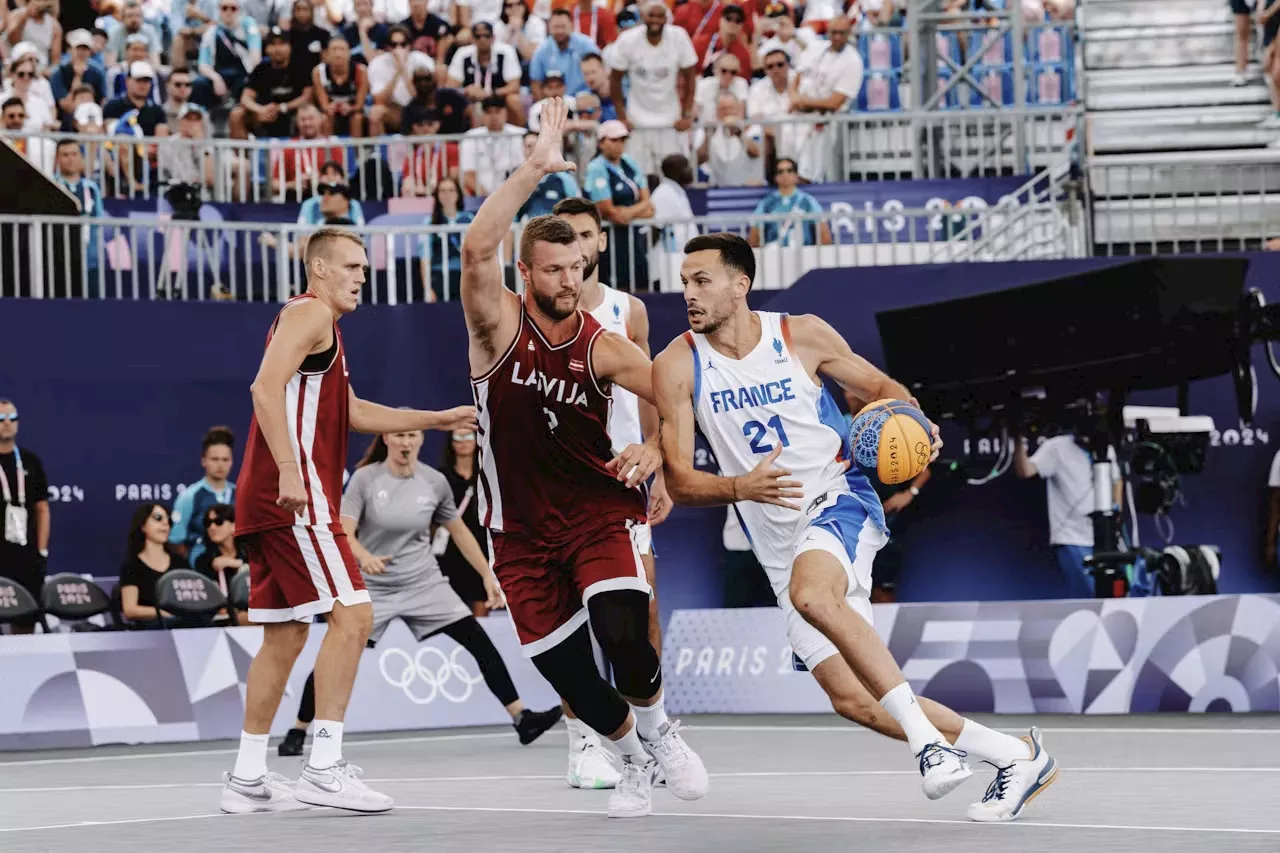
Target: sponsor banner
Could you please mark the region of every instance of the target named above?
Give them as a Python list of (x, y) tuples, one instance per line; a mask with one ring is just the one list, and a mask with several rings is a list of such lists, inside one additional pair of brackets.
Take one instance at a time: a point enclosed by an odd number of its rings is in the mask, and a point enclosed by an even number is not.
[[(1246, 595), (1177, 598), (875, 605), (876, 630), (884, 638), (914, 690), (960, 712), (1125, 714), (1161, 711), (1194, 712), (1280, 712), (1280, 595)], [(829, 702), (809, 673), (794, 671), (781, 610), (681, 610), (674, 613), (664, 638), (664, 663), (668, 710), (673, 713), (721, 713), (830, 712)]]
[[(261, 643), (261, 628), (247, 627), (156, 631), (73, 633), (6, 637), (0, 648), (0, 666), (6, 674), (6, 689), (0, 692), (0, 750), (75, 747), (114, 743), (148, 743), (236, 738), (242, 729), (245, 682), (250, 663)], [(345, 721), (349, 732), (405, 730), (505, 723), (510, 718), (485, 685), (471, 654), (442, 634), (419, 644), (404, 624), (395, 621), (376, 648), (365, 651)], [(531, 709), (556, 706), (559, 698), (522, 654), (508, 618), (480, 620), (504, 659), (522, 699)], [(317, 655), (326, 627), (317, 623), (294, 669), (272, 729), (278, 735), (294, 723), (303, 686)]]

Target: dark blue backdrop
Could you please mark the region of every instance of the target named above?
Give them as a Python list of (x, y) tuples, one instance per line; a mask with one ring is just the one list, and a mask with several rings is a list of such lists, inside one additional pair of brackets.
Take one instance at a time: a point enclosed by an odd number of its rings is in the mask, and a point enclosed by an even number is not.
[[(264, 335), (275, 309), (265, 305), (0, 300), (5, 346), (0, 362), (0, 396), (14, 398), (21, 412), (21, 442), (43, 456), (55, 491), (51, 569), (116, 574), (133, 503), (154, 495), (169, 504), (178, 484), (199, 479), (199, 439), (211, 424), (230, 424), (243, 442), (250, 414), (248, 387), (260, 359)], [(1047, 550), (1043, 484), (1017, 481), (1010, 475), (987, 487), (972, 488), (940, 475), (925, 493), (924, 520), (913, 529), (899, 588), (902, 600), (982, 600), (1054, 597), (1063, 591)], [(847, 337), (854, 349), (876, 362), (883, 360), (873, 314), (880, 310), (1015, 286), (1123, 261), (1121, 259), (830, 270), (811, 273), (789, 291), (761, 291), (752, 297), (757, 308), (821, 314)], [(1224, 550), (1223, 592), (1277, 590), (1276, 578), (1259, 564), (1266, 473), (1275, 448), (1256, 434), (1249, 443), (1225, 431), (1237, 427), (1230, 381), (1224, 378), (1193, 385), (1192, 409), (1215, 417), (1224, 441), (1210, 452), (1206, 473), (1186, 478), (1186, 505), (1173, 510), (1177, 542), (1217, 542)], [(451, 407), (470, 398), (464, 361), (466, 338), (459, 306), (447, 304), (364, 307), (342, 322), (353, 384), (360, 395), (392, 405)], [(714, 606), (720, 602), (719, 552), (723, 509), (681, 509), (655, 532), (659, 552), (662, 608)], [(687, 327), (679, 295), (648, 296), (653, 346), (658, 349)], [(1255, 255), (1249, 283), (1261, 287), (1272, 301), (1280, 299), (1280, 257)], [(1280, 386), (1263, 370), (1258, 425), (1265, 432), (1280, 424)], [(434, 461), (442, 445), (433, 439), (425, 453)], [(363, 449), (363, 438), (353, 436), (353, 456)], [(1157, 540), (1148, 525), (1143, 536), (1149, 545)], [(1171, 393), (1147, 398), (1172, 402)]]

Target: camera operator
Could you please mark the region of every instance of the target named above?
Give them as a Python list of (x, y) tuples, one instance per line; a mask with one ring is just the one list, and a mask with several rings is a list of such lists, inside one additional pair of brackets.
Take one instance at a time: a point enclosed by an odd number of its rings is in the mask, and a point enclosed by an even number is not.
[(192, 102), (186, 102), (179, 111), (177, 119), (178, 139), (162, 147), (160, 155), (161, 181), (169, 185), (165, 195), (176, 215), (190, 210), (193, 203), (197, 216), (204, 189), (212, 190), (215, 183), (214, 155), (212, 145), (207, 140), (206, 114), (203, 108)]
[[(1018, 436), (1015, 440), (1014, 471), (1021, 480), (1039, 476), (1046, 480), (1049, 523), (1049, 542), (1063, 576), (1070, 598), (1094, 598), (1094, 579), (1083, 559), (1092, 554), (1094, 541), (1092, 513), (1094, 505), (1093, 460), (1091, 451), (1092, 437), (1086, 429), (1073, 432), (1046, 439), (1033, 454), (1028, 455), (1026, 437)], [(1120, 505), (1123, 484), (1113, 445), (1108, 448), (1114, 504)]]

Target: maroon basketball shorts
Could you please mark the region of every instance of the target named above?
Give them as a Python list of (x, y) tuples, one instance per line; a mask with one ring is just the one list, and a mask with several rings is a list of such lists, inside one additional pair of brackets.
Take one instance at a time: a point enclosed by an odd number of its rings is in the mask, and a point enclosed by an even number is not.
[(337, 523), (330, 526), (308, 526), (300, 524), (256, 532), (242, 538), (247, 548), (250, 567), (250, 598), (249, 621), (257, 623), (308, 621), (317, 614), (330, 612), (336, 601), (348, 606), (369, 602), (370, 598), (345, 533)]
[(554, 647), (587, 622), (588, 613), (585, 605), (594, 594), (611, 590), (630, 589), (650, 593), (637, 540), (639, 522), (631, 519), (610, 522), (601, 527), (594, 527), (566, 543), (550, 545), (536, 538), (521, 534), (491, 533), (493, 570), (507, 600), (508, 610), (526, 657), (532, 657)]

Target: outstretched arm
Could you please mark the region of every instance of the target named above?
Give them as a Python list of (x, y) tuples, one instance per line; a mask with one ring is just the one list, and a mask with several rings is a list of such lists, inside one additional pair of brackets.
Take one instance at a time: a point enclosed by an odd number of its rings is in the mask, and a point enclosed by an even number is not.
[(532, 154), (483, 204), (464, 236), (461, 249), (462, 263), (460, 291), (471, 342), (471, 366), (474, 373), (481, 373), (490, 368), (514, 336), (518, 318), (518, 297), (505, 288), (499, 252), (518, 211), (546, 174), (575, 169), (563, 156), (563, 136), (567, 110), (562, 100), (552, 99), (543, 103), (540, 133)]
[(461, 406), (442, 411), (408, 410), (388, 407), (358, 398), (353, 389), (349, 387), (349, 420), (352, 429), (358, 432), (383, 434), (424, 430), (473, 430), (477, 427), (475, 406)]
[(659, 429), (665, 465), (665, 479), (668, 492), (675, 503), (696, 506), (715, 506), (744, 501), (767, 503), (798, 509), (796, 502), (804, 496), (799, 482), (781, 479), (791, 472), (772, 466), (783, 448), (780, 443), (748, 474), (736, 477), (723, 477), (700, 471), (693, 465), (695, 417), (693, 399), (693, 367), (692, 352), (683, 338), (677, 338), (653, 363), (653, 385), (659, 417)]

